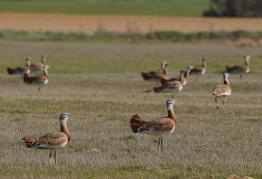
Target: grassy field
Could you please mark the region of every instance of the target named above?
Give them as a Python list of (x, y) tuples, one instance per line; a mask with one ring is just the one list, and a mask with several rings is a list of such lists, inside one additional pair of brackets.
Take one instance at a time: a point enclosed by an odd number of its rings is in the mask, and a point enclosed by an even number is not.
[(66, 0), (46, 0), (42, 1), (36, 0), (25, 0), (21, 1), (11, 0), (0, 0), (0, 12), (35, 12), (75, 14), (99, 14), (122, 15), (148, 15), (171, 16), (201, 16), (203, 11), (208, 8), (208, 0), (136, 0), (132, 1), (124, 0), (77, 0), (72, 1)]
[[(158, 43), (154, 44), (134, 43), (99, 43), (20, 42), (0, 41), (0, 81), (1, 85), (0, 102), (0, 157), (0, 176), (6, 178), (225, 178), (232, 174), (262, 178), (261, 128), (262, 104), (261, 82), (262, 72), (261, 48), (240, 48), (228, 45), (196, 44), (178, 44)], [(155, 137), (133, 134), (129, 126), (129, 119), (132, 114), (137, 113), (148, 119), (153, 119), (160, 116), (166, 115), (165, 102), (171, 95), (165, 94), (157, 94), (143, 93), (143, 90), (150, 88), (156, 84), (143, 81), (140, 76), (140, 72), (159, 68), (159, 63), (165, 59), (169, 64), (169, 71), (171, 76), (177, 75), (179, 70), (191, 64), (198, 65), (202, 55), (208, 56), (208, 73), (206, 77), (196, 80), (192, 78), (182, 93), (176, 95), (177, 128), (171, 136), (164, 138), (164, 151), (162, 155), (158, 154)], [(60, 112), (68, 112), (72, 115), (68, 121), (69, 129), (72, 134), (72, 140), (65, 149), (58, 152), (58, 166), (49, 166), (48, 161), (48, 151), (27, 149), (21, 142), (21, 137), (28, 134), (39, 135), (59, 129), (57, 118)], [(39, 62), (41, 53), (46, 53), (48, 62), (50, 66), (50, 83), (39, 93), (36, 87), (23, 84), (20, 77), (6, 75), (5, 70), (6, 66), (16, 66), (24, 63), (24, 57), (31, 56), (34, 63)], [(226, 64), (233, 64), (242, 63), (241, 55), (251, 54), (251, 73), (240, 80), (238, 76), (230, 76), (233, 93), (225, 107), (217, 111), (211, 93), (213, 87), (222, 82), (221, 72)]]

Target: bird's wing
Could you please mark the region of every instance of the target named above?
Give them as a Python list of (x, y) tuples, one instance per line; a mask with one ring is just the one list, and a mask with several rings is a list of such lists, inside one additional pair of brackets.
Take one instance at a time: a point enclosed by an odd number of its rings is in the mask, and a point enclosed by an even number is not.
[(40, 145), (41, 144), (56, 145), (60, 145), (64, 143), (68, 140), (68, 137), (62, 132), (52, 132), (54, 133), (49, 133), (45, 135), (40, 137), (37, 139), (37, 143)]

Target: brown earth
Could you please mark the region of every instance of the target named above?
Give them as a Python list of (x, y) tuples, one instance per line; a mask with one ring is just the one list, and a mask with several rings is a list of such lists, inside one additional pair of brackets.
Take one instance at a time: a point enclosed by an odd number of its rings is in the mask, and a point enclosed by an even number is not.
[(262, 18), (213, 18), (191, 17), (169, 17), (147, 16), (126, 16), (82, 15), (45, 14), (23, 13), (0, 13), (0, 30), (5, 29), (35, 31), (45, 31), (68, 32), (80, 32), (93, 33), (98, 31), (115, 32), (138, 32), (143, 33), (155, 31), (164, 31), (173, 30), (183, 32), (216, 31), (233, 31), (237, 30), (258, 31), (262, 31)]

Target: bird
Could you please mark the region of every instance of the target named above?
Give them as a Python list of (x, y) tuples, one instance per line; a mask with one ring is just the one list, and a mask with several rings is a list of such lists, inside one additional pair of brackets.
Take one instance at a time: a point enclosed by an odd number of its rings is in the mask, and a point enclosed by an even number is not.
[(30, 60), (32, 59), (30, 57), (26, 58), (26, 63), (28, 67), (29, 67), (32, 72), (38, 71), (42, 70), (43, 67), (47, 65), (46, 56), (45, 54), (42, 54), (41, 57), (42, 58), (40, 63), (38, 64), (31, 64)]
[(250, 72), (250, 68), (249, 66), (250, 62), (250, 58), (252, 58), (248, 55), (247, 54), (244, 58), (243, 56), (244, 62), (244, 64), (242, 65), (238, 65), (232, 66), (226, 65), (226, 67), (225, 72), (231, 74), (239, 74), (241, 79), (242, 79), (244, 74), (246, 74)]
[(132, 115), (130, 121), (131, 128), (134, 133), (139, 133), (151, 135), (159, 137), (158, 142), (158, 149), (159, 155), (163, 149), (163, 136), (173, 133), (176, 125), (176, 115), (174, 110), (174, 106), (177, 100), (173, 99), (169, 99), (166, 101), (167, 109), (167, 116), (163, 117), (161, 117), (155, 120), (147, 121), (142, 118), (137, 114)]
[(164, 61), (162, 62), (161, 63), (161, 69), (158, 71), (157, 71), (141, 72), (141, 75), (144, 80), (149, 81), (158, 81), (162, 78), (167, 78), (167, 70), (168, 64)]
[(60, 125), (60, 131), (58, 132), (52, 132), (44, 135), (40, 137), (28, 136), (23, 137), (22, 140), (25, 143), (26, 147), (36, 149), (49, 149), (49, 163), (52, 164), (52, 158), (54, 161), (56, 165), (57, 163), (57, 149), (60, 149), (66, 146), (71, 137), (67, 125), (67, 121), (69, 117), (69, 114), (67, 113), (61, 113), (59, 117)]
[(6, 69), (8, 74), (11, 75), (22, 75), (26, 73), (30, 73), (30, 69), (29, 68), (25, 66), (26, 67), (19, 67), (13, 68), (7, 67), (7, 69)]
[(199, 67), (193, 67), (190, 71), (190, 76), (197, 76), (195, 77), (204, 76), (206, 74), (207, 68), (206, 62), (206, 58), (204, 55), (202, 58), (202, 65)]
[[(169, 78), (170, 79), (165, 78), (161, 78), (160, 81), (162, 85), (167, 84), (171, 84), (176, 81), (181, 81), (183, 86), (185, 86), (187, 83), (189, 79), (190, 74), (189, 76), (190, 71), (193, 67), (194, 66), (190, 66), (185, 70), (180, 70), (180, 75), (179, 77)], [(181, 75), (183, 74), (183, 79)]]
[(185, 71), (181, 70), (180, 72), (180, 76), (178, 80), (173, 80), (165, 83), (159, 86), (155, 87), (153, 87), (153, 89), (146, 90), (145, 92), (149, 92), (162, 93), (167, 93), (171, 92), (172, 93), (172, 97), (174, 97), (175, 93), (180, 92), (181, 92), (183, 88), (183, 84), (184, 76)]
[(215, 102), (217, 106), (217, 110), (219, 107), (218, 108), (217, 98), (222, 97), (223, 97), (223, 105), (224, 105), (228, 96), (230, 96), (232, 91), (230, 86), (229, 81), (228, 79), (229, 75), (228, 73), (224, 73), (223, 75), (224, 83), (223, 85), (219, 85), (215, 87), (212, 91), (212, 95), (216, 96), (215, 97)]
[(171, 84), (175, 81), (181, 81), (181, 78), (184, 78), (181, 76), (184, 76), (185, 71), (184, 70), (180, 70), (180, 75), (178, 77), (168, 78), (162, 78), (160, 79), (160, 83), (163, 85), (167, 84)]
[(31, 84), (38, 85), (38, 89), (39, 91), (41, 90), (41, 86), (43, 85), (47, 85), (48, 83), (49, 77), (48, 72), (47, 70), (49, 66), (43, 66), (43, 74), (39, 75), (30, 75), (28, 72), (24, 73), (23, 79), (24, 83), (29, 84)]

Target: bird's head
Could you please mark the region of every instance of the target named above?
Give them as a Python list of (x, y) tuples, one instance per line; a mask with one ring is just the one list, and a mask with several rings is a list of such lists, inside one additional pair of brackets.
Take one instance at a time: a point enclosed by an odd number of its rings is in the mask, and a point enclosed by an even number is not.
[(161, 69), (166, 69), (168, 67), (168, 63), (166, 61), (162, 61), (161, 64)]
[(166, 103), (168, 110), (174, 109), (173, 108), (177, 100), (173, 99), (168, 99), (166, 102)]
[(60, 123), (64, 123), (68, 120), (69, 116), (69, 114), (67, 113), (61, 113), (59, 117), (59, 119)]

